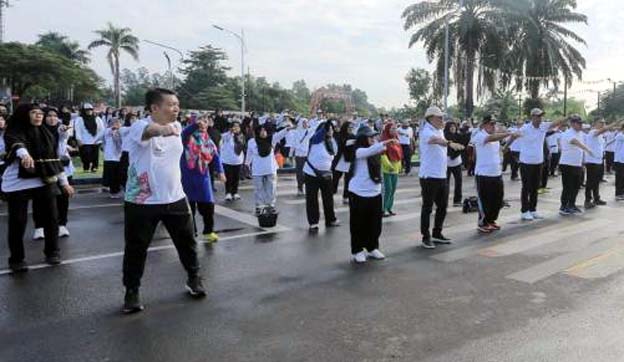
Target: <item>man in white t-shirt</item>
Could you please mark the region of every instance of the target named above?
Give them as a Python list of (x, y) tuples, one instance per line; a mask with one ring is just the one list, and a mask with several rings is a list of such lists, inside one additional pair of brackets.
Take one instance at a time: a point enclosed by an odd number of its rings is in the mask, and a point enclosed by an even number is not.
[(596, 118), (593, 123), (592, 128), (585, 137), (585, 143), (592, 151), (593, 157), (586, 153), (585, 158), (586, 179), (585, 198), (584, 209), (590, 209), (596, 206), (602, 206), (607, 205), (605, 201), (601, 200), (599, 188), (604, 175), (604, 154), (606, 143), (604, 136), (605, 134), (615, 128), (616, 124), (606, 128), (604, 119), (600, 118)]
[(542, 118), (545, 112), (538, 108), (531, 109), (531, 121), (523, 126), (519, 131), (521, 137), (511, 144), (513, 145), (516, 141), (520, 143), (520, 167), (522, 183), (521, 198), (521, 205), (522, 219), (529, 221), (543, 218), (536, 212), (538, 197), (538, 189), (541, 183), (541, 173), (543, 168), (544, 158), (544, 145), (546, 133), (559, 125), (560, 121), (554, 122), (543, 122)]
[(604, 133), (605, 143), (605, 170), (607, 174), (612, 174), (612, 170), (614, 165), (615, 159), (615, 138), (619, 132), (615, 130)]
[[(459, 150), (464, 149), (461, 145), (445, 140), (443, 129), (445, 124), (443, 118), (445, 114), (437, 107), (430, 107), (425, 113), (425, 120), (420, 131), (419, 143), (420, 159), (419, 177), (422, 190), (421, 224), (422, 244), (425, 249), (434, 249), (436, 245), (432, 241), (432, 236), (436, 244), (449, 244), (452, 242), (442, 234), (442, 230), (447, 211), (449, 189), (447, 179), (447, 146)], [(430, 218), (434, 202), (436, 206), (435, 219), (433, 233), (430, 233)]]
[(126, 291), (123, 313), (139, 312), (144, 309), (139, 297), (140, 280), (143, 274), (147, 251), (157, 226), (161, 222), (167, 230), (178, 252), (179, 257), (189, 276), (185, 287), (193, 297), (204, 297), (205, 293), (199, 273), (199, 267), (191, 213), (181, 182), (180, 159), (184, 150), (180, 137), (181, 125), (175, 121), (180, 110), (178, 98), (173, 91), (158, 88), (146, 92), (146, 106), (151, 112), (151, 116), (135, 122), (130, 130), (127, 138), (130, 163), (126, 188), (124, 214), (125, 218), (125, 248), (123, 264), (123, 281)]
[(397, 129), (400, 144), (402, 149), (403, 155), (403, 171), (405, 175), (409, 175), (411, 171), (411, 159), (413, 154), (415, 143), (414, 134), (414, 130), (410, 127), (409, 120), (406, 119), (401, 122), (401, 127)]
[[(507, 139), (507, 143), (509, 146), (509, 151), (511, 155), (511, 180), (514, 181), (518, 180), (518, 174), (520, 166), (520, 154), (521, 142), (511, 142), (511, 139)], [(524, 125), (524, 120), (521, 118), (516, 120), (514, 125), (508, 129), (509, 132), (514, 133), (518, 132)]]
[(583, 159), (584, 155), (583, 151), (587, 152), (589, 156), (594, 156), (591, 150), (583, 143), (584, 135), (582, 129), (583, 125), (581, 117), (577, 115), (572, 115), (569, 119), (570, 129), (563, 133), (560, 140), (561, 148), (560, 168), (563, 188), (561, 195), (561, 201), (560, 214), (564, 216), (574, 214), (579, 214), (583, 212), (576, 206), (576, 199), (581, 185), (581, 181), (583, 170)]
[(615, 173), (615, 195), (616, 201), (624, 201), (624, 123), (619, 123), (618, 131), (613, 133), (615, 134), (611, 142), (614, 146), (614, 163), (613, 165)]
[(546, 139), (550, 155), (549, 175), (553, 177), (556, 176), (556, 171), (558, 167), (561, 153), (560, 152), (560, 140), (563, 129), (562, 131), (561, 129), (556, 131), (552, 134)]
[(514, 140), (519, 135), (511, 132), (496, 132), (496, 122), (491, 115), (486, 115), (483, 120), (480, 128), (473, 134), (472, 141), (475, 148), (476, 158), (475, 170), (477, 191), (479, 202), (479, 213), (478, 230), (483, 233), (490, 233), (494, 231), (500, 230), (500, 226), (496, 223), (501, 209), (503, 207), (504, 187), (502, 176), (500, 149), (500, 142), (505, 139), (509, 139)]

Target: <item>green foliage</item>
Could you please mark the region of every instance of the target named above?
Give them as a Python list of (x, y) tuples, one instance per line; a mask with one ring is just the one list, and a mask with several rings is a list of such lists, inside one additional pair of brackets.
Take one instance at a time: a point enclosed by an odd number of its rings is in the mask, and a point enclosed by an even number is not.
[(613, 92), (609, 92), (601, 98), (600, 112), (595, 113), (599, 113), (607, 119), (612, 121), (615, 120), (622, 120), (624, 117), (624, 85), (620, 84), (616, 89), (614, 94)]
[(79, 42), (71, 41), (68, 37), (55, 32), (49, 32), (44, 34), (39, 34), (39, 39), (36, 44), (44, 48), (67, 58), (78, 63), (85, 65), (89, 63), (89, 51), (80, 49)]
[[(208, 45), (201, 47), (197, 50), (190, 52), (190, 56), (183, 61), (183, 65), (180, 71), (186, 78), (178, 89), (183, 107), (194, 109), (225, 109), (232, 105), (232, 98), (224, 103), (224, 96), (229, 93), (225, 90), (219, 90), (220, 87), (225, 87), (228, 79), (226, 72), (230, 69), (222, 64), (227, 58), (226, 54), (220, 49)], [(231, 93), (230, 97), (234, 97)]]
[(150, 88), (159, 87), (167, 87), (169, 83), (169, 77), (156, 73), (150, 74), (149, 70), (144, 67), (139, 67), (136, 72), (124, 68), (121, 73), (121, 82), (124, 95), (124, 105), (137, 106), (141, 106), (144, 104), (145, 94)]
[(408, 84), (410, 96), (415, 105), (414, 110), (417, 114), (424, 114), (427, 108), (433, 101), (433, 90), (432, 85), (433, 81), (431, 75), (425, 69), (419, 68), (416, 69), (412, 68), (405, 79)]
[(491, 114), (496, 116), (499, 121), (506, 122), (510, 121), (518, 117), (518, 109), (519, 111), (518, 99), (514, 93), (510, 91), (504, 91), (500, 90), (500, 91), (495, 92), (493, 96), (487, 100), (483, 107), (482, 113), (487, 114)]

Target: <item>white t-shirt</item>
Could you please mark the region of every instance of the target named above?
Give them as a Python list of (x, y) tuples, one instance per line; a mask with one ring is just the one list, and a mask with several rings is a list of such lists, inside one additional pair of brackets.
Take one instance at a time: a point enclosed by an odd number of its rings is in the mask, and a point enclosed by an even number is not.
[(546, 140), (551, 154), (556, 154), (560, 152), (559, 146), (559, 142), (561, 137), (561, 132), (557, 131), (548, 137), (547, 138)]
[(243, 150), (238, 156), (235, 151), (235, 143), (233, 134), (231, 132), (227, 132), (222, 135), (220, 152), (221, 150), (220, 158), (223, 164), (232, 165), (242, 165), (244, 161), (245, 153)]
[(486, 142), (486, 140), (489, 135), (486, 131), (480, 130), (475, 133), (473, 137), (473, 141), (475, 148), (476, 156), (475, 175), (480, 176), (496, 177), (502, 175), (500, 151), (500, 142), (497, 141), (493, 142)]
[(560, 164), (578, 167), (581, 167), (583, 163), (583, 157), (584, 151), (580, 148), (570, 143), (573, 139), (577, 139), (579, 142), (583, 142), (583, 138), (584, 134), (582, 131), (576, 131), (573, 129), (569, 129), (561, 135), (561, 153)]
[(444, 139), (444, 134), (442, 130), (437, 129), (427, 122), (426, 121), (420, 132), (419, 143), (420, 159), (419, 178), (431, 178), (446, 179), (447, 167), (447, 145), (429, 144), (429, 140), (435, 137)]
[[(315, 144), (310, 147), (309, 153), (303, 169), (304, 173), (311, 176), (316, 176), (314, 170), (310, 167), (309, 163), (311, 163), (314, 168), (319, 171), (330, 171), (334, 157), (334, 155), (328, 152), (324, 142), (320, 142), (322, 143)], [(334, 141), (334, 153), (337, 148)]]
[(355, 153), (355, 168), (351, 179), (348, 186), (349, 191), (361, 197), (374, 197), (381, 194), (381, 183), (377, 184), (370, 177), (368, 167), (367, 158), (382, 153), (385, 149), (385, 144), (378, 142), (367, 148), (358, 148)]
[[(613, 141), (618, 133), (613, 131), (609, 131), (604, 134), (605, 142)], [(611, 142), (611, 143), (605, 146), (605, 152), (615, 152), (615, 142)]]
[(462, 159), (461, 154), (454, 159), (449, 158), (451, 157), (447, 157), (447, 166), (448, 168), (455, 167), (462, 165)]
[(624, 163), (624, 133), (620, 132), (619, 132), (615, 135), (614, 140), (615, 138), (614, 145), (614, 162), (620, 163)]
[[(520, 152), (521, 148), (521, 141), (518, 139), (516, 139), (511, 145), (509, 148), (511, 152)], [(520, 129), (519, 127), (513, 126), (508, 129), (509, 132), (514, 133), (518, 132)]]
[(520, 129), (522, 136), (513, 143), (520, 142), (520, 163), (535, 165), (544, 163), (544, 153), (543, 148), (546, 132), (550, 129), (552, 122), (542, 122), (538, 128), (534, 127), (532, 123), (528, 123)]
[(114, 131), (110, 128), (107, 128), (104, 135), (104, 161), (120, 161), (122, 149), (121, 136), (120, 130)]
[(602, 164), (605, 147), (605, 140), (602, 135), (597, 135), (598, 130), (592, 129), (585, 137), (585, 143), (587, 147), (591, 150), (593, 155), (591, 155), (588, 153), (585, 154), (585, 163), (592, 164)]
[(302, 127), (296, 130), (295, 135), (295, 157), (306, 157), (308, 153), (309, 149), (309, 139), (313, 136), (314, 132), (311, 128), (306, 128), (308, 129)]
[(128, 152), (129, 150), (129, 144), (131, 143), (128, 139), (131, 127), (125, 127), (125, 126), (120, 128), (120, 131), (122, 139), (122, 152)]
[(273, 148), (267, 156), (263, 157), (259, 155), (258, 147), (255, 138), (248, 141), (247, 152), (245, 160), (246, 164), (251, 166), (252, 176), (263, 176), (276, 174), (278, 167), (278, 165), (273, 151), (276, 144), (280, 142), (285, 136), (288, 130), (284, 128), (281, 132), (275, 133), (272, 137), (272, 146)]
[(400, 145), (410, 145), (414, 135), (414, 132), (412, 128), (408, 126), (407, 128), (399, 127), (397, 130)]
[[(146, 141), (141, 140), (146, 127), (153, 123), (152, 118), (148, 118), (136, 121), (132, 126), (128, 135), (129, 162), (128, 179), (126, 187), (125, 201), (130, 203), (154, 205), (163, 204), (170, 204), (184, 199), (185, 195), (181, 182), (180, 160), (183, 153), (183, 146), (180, 136), (154, 137)], [(177, 121), (172, 124), (181, 131), (182, 127)]]
[(74, 122), (75, 132), (75, 136), (78, 141), (85, 145), (90, 145), (101, 144), (103, 140), (104, 132), (106, 128), (103, 121), (100, 117), (95, 117), (95, 121), (97, 126), (96, 136), (89, 133), (85, 125), (82, 117), (77, 117)]

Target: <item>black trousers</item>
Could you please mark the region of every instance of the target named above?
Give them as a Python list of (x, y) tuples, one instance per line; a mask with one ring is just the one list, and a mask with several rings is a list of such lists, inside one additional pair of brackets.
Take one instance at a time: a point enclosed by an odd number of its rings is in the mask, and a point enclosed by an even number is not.
[(304, 166), (306, 162), (307, 158), (305, 157), (295, 156), (296, 173), (297, 187), (299, 191), (303, 191), (303, 189), (305, 181), (305, 175), (303, 171)]
[(194, 236), (192, 218), (186, 198), (170, 204), (154, 205), (139, 205), (126, 202), (124, 206), (125, 225), (124, 229), (125, 239), (125, 249), (123, 263), (123, 283), (126, 288), (138, 288), (143, 274), (147, 252), (157, 226), (161, 221), (167, 230), (177, 250), (179, 258), (190, 277), (197, 275), (200, 269), (196, 249), (196, 242)]
[(541, 176), (540, 188), (546, 188), (548, 184), (548, 181), (550, 169), (550, 159), (545, 157), (545, 161), (542, 165)]
[(521, 213), (530, 212), (535, 212), (536, 210), (538, 198), (538, 188), (540, 187), (542, 168), (543, 170), (543, 164), (528, 164), (520, 163), (520, 169), (522, 181), (521, 198)]
[(318, 194), (320, 190), (321, 194), (322, 199), (326, 225), (331, 223), (337, 220), (334, 212), (333, 191), (333, 184), (331, 179), (326, 179), (319, 177), (311, 176), (306, 174), (305, 177), (306, 199), (306, 212), (309, 225), (318, 224), (320, 220)]
[(513, 152), (510, 152), (511, 156), (511, 179), (514, 180), (518, 178), (518, 173), (520, 166), (519, 158), (520, 156), (520, 152), (515, 151), (511, 151)]
[(333, 193), (336, 194), (338, 190), (339, 183), (342, 176), (344, 174), (344, 176), (343, 199), (348, 199), (349, 197), (348, 185), (350, 181), (350, 175), (347, 171), (347, 173), (342, 173), (344, 172), (334, 170), (333, 173)]
[(99, 166), (99, 145), (83, 145), (79, 147), (81, 161), (83, 165), (83, 170), (86, 171), (97, 170)]
[(502, 172), (504, 172), (506, 171), (508, 166), (511, 165), (512, 161), (512, 156), (510, 151), (506, 151), (508, 152), (504, 152), (503, 159), (502, 168)]
[(349, 193), (350, 219), (351, 249), (352, 254), (360, 253), (363, 250), (372, 251), (379, 248), (379, 240), (382, 230), (382, 198), (381, 194), (373, 197), (362, 197), (353, 193)]
[(613, 169), (614, 167), (616, 177), (615, 178), (615, 195), (618, 196), (624, 196), (624, 163), (614, 162)]
[(493, 177), (485, 176), (476, 176), (476, 182), (479, 204), (479, 225), (483, 226), (494, 223), (498, 219), (500, 211), (503, 207), (504, 191), (504, 185), (502, 176)]
[(44, 253), (45, 256), (57, 256), (60, 252), (58, 242), (58, 214), (56, 200), (58, 193), (58, 188), (56, 184), (52, 184), (36, 188), (7, 193), (8, 209), (8, 242), (10, 251), (9, 264), (22, 262), (25, 257), (23, 238), (28, 222), (28, 204), (31, 199), (33, 203), (33, 212), (37, 213), (36, 219), (40, 220), (44, 229), (45, 238)]
[(119, 174), (120, 172), (120, 182), (121, 186), (125, 189), (127, 181), (127, 176), (129, 165), (129, 157), (128, 152), (124, 151), (123, 151), (121, 156), (120, 163)]
[(121, 177), (121, 162), (117, 161), (104, 161), (103, 182), (103, 186), (109, 187), (111, 195), (112, 194), (120, 193), (122, 184)]
[(576, 207), (576, 199), (581, 186), (581, 176), (584, 168), (580, 167), (567, 165), (560, 165), (561, 174), (563, 187), (561, 195), (561, 208), (567, 208)]
[(447, 179), (450, 184), (450, 178), (452, 174), (454, 181), (454, 191), (453, 202), (454, 204), (462, 202), (462, 164), (454, 167), (447, 167)]
[(601, 164), (594, 164), (588, 163), (584, 165), (586, 169), (585, 196), (585, 201), (596, 201), (600, 200), (600, 195), (599, 191), (600, 183), (604, 175), (604, 166)]
[(444, 222), (447, 212), (449, 189), (447, 179), (425, 178), (420, 178), (421, 192), (423, 200), (421, 211), (421, 234), (425, 237), (430, 237), (430, 217), (434, 203), (436, 206), (436, 211), (433, 232), (434, 234), (442, 232)]
[(191, 212), (193, 217), (193, 223), (195, 234), (197, 234), (196, 211), (199, 211), (199, 213), (202, 217), (203, 225), (204, 225), (202, 234), (208, 234), (214, 232), (214, 210), (215, 206), (214, 203), (210, 203), (198, 202), (191, 201), (189, 203), (191, 208)]
[(226, 192), (233, 195), (238, 193), (238, 189), (240, 180), (240, 174), (242, 165), (233, 165), (223, 164), (226, 180), (225, 186)]
[(405, 174), (409, 174), (411, 171), (411, 164), (412, 152), (411, 145), (404, 145), (402, 144), (401, 146), (403, 154), (403, 159), (402, 161)]
[[(69, 196), (63, 192), (59, 192), (56, 197), (56, 201), (58, 220), (58, 226), (67, 226), (68, 220)], [(47, 216), (45, 210), (41, 211), (41, 206), (37, 203), (33, 203), (33, 220), (36, 228), (44, 228), (45, 220)], [(73, 177), (68, 177), (69, 184), (73, 184)]]
[(615, 153), (614, 152), (606, 151), (605, 154), (605, 160), (606, 172), (611, 172), (612, 168), (614, 167), (614, 157)]
[(550, 170), (550, 175), (553, 176), (554, 176), (558, 166), (559, 166), (559, 162), (561, 154), (559, 153), (553, 153), (552, 155), (551, 153)]

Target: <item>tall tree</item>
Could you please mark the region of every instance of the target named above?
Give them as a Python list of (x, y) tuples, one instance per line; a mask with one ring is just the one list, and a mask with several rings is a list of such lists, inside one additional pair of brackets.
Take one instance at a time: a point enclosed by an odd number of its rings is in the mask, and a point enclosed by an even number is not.
[(139, 39), (131, 34), (131, 28), (118, 28), (109, 23), (106, 29), (94, 31), (99, 35), (99, 39), (95, 40), (89, 44), (88, 49), (91, 49), (103, 46), (109, 48), (107, 55), (107, 59), (110, 66), (114, 79), (114, 90), (117, 107), (121, 107), (120, 65), (120, 57), (123, 50), (138, 61), (139, 43)]
[(49, 32), (44, 34), (40, 34), (36, 44), (58, 54), (78, 63), (85, 65), (89, 63), (89, 51), (81, 49), (79, 43), (71, 40), (67, 37), (56, 32)]
[(410, 98), (414, 101), (416, 111), (423, 115), (426, 109), (433, 101), (432, 83), (433, 83), (431, 76), (425, 69), (419, 68), (416, 69), (412, 68), (405, 79), (408, 84)]
[(180, 73), (184, 75), (185, 79), (179, 88), (182, 103), (184, 107), (197, 109), (222, 108), (231, 105), (232, 101), (236, 104), (235, 96), (231, 95), (233, 98), (228, 100), (227, 92), (219, 88), (225, 88), (228, 78), (226, 73), (230, 68), (222, 64), (228, 59), (223, 50), (208, 45), (201, 47), (197, 50), (190, 52), (190, 56), (184, 60)]

